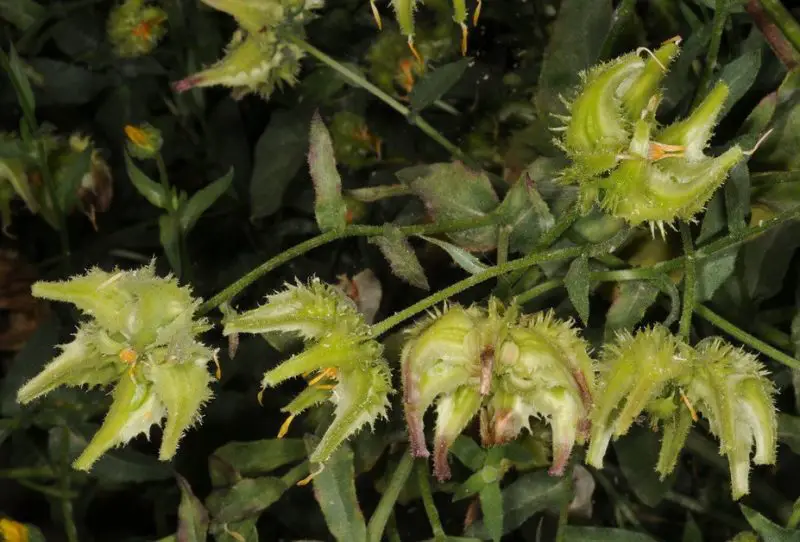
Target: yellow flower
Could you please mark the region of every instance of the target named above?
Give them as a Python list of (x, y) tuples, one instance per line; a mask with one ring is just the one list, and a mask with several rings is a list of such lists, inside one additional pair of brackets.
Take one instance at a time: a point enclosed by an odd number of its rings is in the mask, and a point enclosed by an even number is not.
[(158, 7), (146, 6), (143, 0), (128, 0), (112, 10), (108, 20), (108, 32), (110, 41), (114, 44), (116, 54), (122, 57), (135, 57), (150, 53), (166, 33), (165, 23), (168, 19), (165, 11)]
[(29, 538), (28, 532), (28, 528), (23, 524), (7, 518), (0, 518), (0, 539), (4, 542), (28, 542)]
[(129, 153), (137, 158), (144, 159), (153, 158), (160, 150), (163, 143), (163, 139), (159, 130), (148, 124), (143, 124), (138, 126), (126, 125), (124, 130), (128, 140), (127, 148)]

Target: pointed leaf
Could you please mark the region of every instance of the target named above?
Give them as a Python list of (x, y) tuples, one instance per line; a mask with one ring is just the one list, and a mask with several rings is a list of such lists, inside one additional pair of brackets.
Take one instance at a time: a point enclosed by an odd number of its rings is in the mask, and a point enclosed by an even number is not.
[(486, 270), (488, 266), (484, 264), (476, 257), (466, 250), (447, 242), (431, 237), (420, 235), (419, 237), (429, 242), (438, 246), (446, 251), (461, 268), (473, 275)]
[(436, 101), (458, 82), (473, 61), (469, 58), (463, 58), (458, 61), (443, 65), (429, 72), (414, 85), (409, 97), (412, 112), (418, 113)]
[(7, 56), (5, 52), (0, 51), (0, 66), (7, 72), (16, 93), (18, 101), (26, 119), (33, 119), (35, 114), (35, 107), (36, 105), (33, 91), (27, 74), (25, 65), (20, 58), (15, 48), (12, 45)]
[(244, 478), (230, 488), (216, 490), (212, 492), (206, 500), (206, 506), (212, 518), (214, 524), (235, 522), (256, 517), (280, 498), (283, 493), (288, 489), (286, 485), (281, 479), (273, 477)]
[(501, 490), (499, 480), (495, 481), (486, 485), (480, 490), (479, 495), (480, 503), (483, 516), (483, 521), (490, 536), (493, 541), (498, 542), (501, 540), (503, 531), (503, 496)]
[(800, 531), (794, 529), (790, 530), (775, 524), (758, 512), (744, 505), (740, 505), (741, 511), (752, 528), (761, 536), (763, 540), (771, 542), (796, 542), (800, 541)]
[(562, 540), (565, 542), (657, 542), (653, 538), (645, 534), (622, 529), (593, 527), (579, 527), (567, 525), (561, 529), (559, 534), (563, 536)]
[(610, 339), (618, 331), (631, 329), (643, 319), (647, 310), (655, 301), (660, 290), (649, 281), (641, 281), (627, 281), (618, 284), (615, 297), (606, 315), (605, 336)]
[(346, 227), (347, 206), (342, 196), (341, 178), (337, 170), (336, 160), (330, 134), (317, 111), (311, 121), (309, 151), (308, 158), (309, 168), (315, 191), (315, 216), (321, 231), (338, 230)]
[(674, 481), (674, 476), (668, 477), (665, 481), (660, 480), (658, 474), (653, 467), (653, 458), (658, 457), (660, 446), (660, 436), (652, 431), (639, 427), (634, 427), (625, 435), (612, 444), (619, 460), (620, 467), (629, 485), (638, 499), (648, 506), (654, 508), (659, 504), (671, 487)]
[(370, 243), (377, 245), (388, 262), (394, 275), (408, 283), (420, 289), (429, 290), (429, 285), (423, 269), (413, 249), (403, 234), (396, 227), (386, 226), (383, 235), (370, 239)]
[(69, 156), (69, 161), (55, 172), (56, 182), (56, 190), (59, 208), (64, 212), (68, 212), (71, 207), (78, 200), (78, 190), (85, 175), (90, 174), (91, 163), (93, 150), (90, 145), (84, 151), (74, 156)]
[(535, 249), (542, 234), (554, 225), (554, 218), (547, 206), (528, 175), (523, 175), (510, 189), (498, 209), (499, 214), (506, 225), (511, 228), (510, 237), (510, 248), (512, 252), (527, 254)]
[(178, 510), (178, 527), (176, 537), (178, 542), (205, 542), (207, 538), (209, 520), (208, 513), (200, 501), (194, 494), (188, 482), (181, 475), (176, 475), (181, 495), (181, 499)]
[(254, 154), (254, 164), (250, 184), (251, 220), (270, 216), (280, 208), (284, 194), (289, 184), (302, 167), (308, 147), (308, 127), (312, 112), (302, 108), (291, 110), (280, 110), (273, 113), (267, 126), (257, 142)]
[(231, 168), (226, 174), (194, 194), (180, 212), (180, 219), (182, 231), (186, 234), (192, 229), (196, 222), (208, 208), (209, 208), (228, 190), (232, 183), (234, 176), (234, 170)]
[(697, 267), (697, 285), (696, 298), (698, 302), (710, 300), (714, 293), (734, 272), (739, 247), (735, 246), (719, 252), (710, 258), (706, 258), (698, 262)]
[[(354, 481), (355, 475), (353, 463), (353, 453), (348, 444), (343, 443), (326, 463), (323, 471), (316, 475), (313, 479), (314, 494), (327, 523), (331, 533), (336, 540), (348, 542), (365, 542), (367, 533), (365, 521), (356, 496)], [(305, 440), (308, 453), (312, 453), (318, 445), (318, 440), (308, 435)]]
[(301, 439), (269, 439), (245, 442), (230, 442), (219, 448), (209, 457), (209, 468), (212, 485), (216, 487), (233, 484), (240, 476), (249, 477), (266, 474), (285, 465), (302, 460), (306, 456), (305, 445)]
[(182, 272), (182, 263), (180, 259), (180, 241), (178, 234), (179, 222), (173, 216), (165, 214), (159, 217), (159, 235), (160, 241), (171, 267), (176, 274), (180, 276)]
[(590, 277), (590, 273), (587, 255), (582, 255), (574, 260), (570, 266), (565, 278), (565, 284), (569, 298), (576, 310), (584, 325), (588, 325), (589, 313), (589, 297), (591, 284)]
[(153, 205), (166, 210), (167, 197), (162, 186), (152, 180), (138, 168), (126, 152), (125, 157), (126, 168), (130, 180), (138, 192), (143, 196)]
[(46, 13), (45, 7), (32, 0), (0, 0), (0, 16), (15, 26), (22, 31), (26, 30), (37, 21), (44, 17)]
[(724, 67), (720, 75), (720, 79), (728, 85), (730, 93), (720, 114), (720, 118), (723, 118), (738, 101), (742, 98), (755, 82), (761, 66), (761, 49), (759, 47), (747, 51)]

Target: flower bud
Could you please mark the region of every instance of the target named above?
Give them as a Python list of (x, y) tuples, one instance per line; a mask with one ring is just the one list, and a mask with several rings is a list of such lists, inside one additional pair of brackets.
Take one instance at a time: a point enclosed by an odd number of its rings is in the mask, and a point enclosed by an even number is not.
[(138, 126), (127, 125), (124, 130), (127, 137), (126, 148), (130, 155), (140, 159), (148, 159), (155, 158), (159, 153), (163, 144), (163, 138), (160, 131), (146, 123)]
[(146, 5), (144, 0), (125, 0), (122, 4), (112, 9), (108, 21), (108, 34), (117, 55), (123, 57), (133, 57), (145, 55), (151, 52), (166, 33), (167, 14), (164, 10), (158, 7)]
[(96, 269), (68, 281), (34, 283), (32, 290), (34, 296), (72, 303), (93, 319), (80, 325), (73, 341), (62, 347), (62, 352), (37, 375), (18, 391), (17, 400), (25, 404), (61, 386), (103, 386), (116, 383), (111, 406), (103, 424), (74, 465), (76, 469), (87, 470), (108, 449), (123, 444), (167, 418), (159, 456), (162, 461), (172, 459), (183, 433), (198, 420), (201, 407), (211, 396), (209, 375), (206, 366), (217, 355), (194, 338), (197, 333), (206, 329), (205, 321), (193, 319), (193, 313), (199, 303), (186, 288), (179, 287), (175, 279), (156, 277), (152, 265), (137, 270), (109, 273)]

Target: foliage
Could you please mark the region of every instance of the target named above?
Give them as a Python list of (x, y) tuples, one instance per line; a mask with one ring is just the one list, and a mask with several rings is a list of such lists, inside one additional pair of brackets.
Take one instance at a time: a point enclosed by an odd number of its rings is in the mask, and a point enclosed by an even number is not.
[(0, 354), (0, 539), (243, 541), (290, 539), (389, 540), (800, 540), (800, 494), (793, 483), (800, 451), (800, 325), (798, 287), (800, 14), (777, 0), (539, 0), (524, 2), (289, 0), (1, 0), (0, 212), (4, 249), (0, 254), (0, 290), (11, 349)]

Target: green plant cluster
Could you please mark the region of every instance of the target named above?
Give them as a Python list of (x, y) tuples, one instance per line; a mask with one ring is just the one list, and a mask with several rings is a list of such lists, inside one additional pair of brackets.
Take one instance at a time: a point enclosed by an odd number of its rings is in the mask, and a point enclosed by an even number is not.
[(321, 539), (357, 540), (790, 541), (800, 538), (800, 497), (794, 484), (800, 445), (800, 317), (797, 292), (800, 204), (800, 12), (781, 0), (530, 0), (521, 2), (290, 0), (0, 0), (2, 79), (0, 87), (0, 305), (4, 312), (0, 335), (0, 539), (237, 541)]

